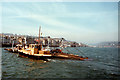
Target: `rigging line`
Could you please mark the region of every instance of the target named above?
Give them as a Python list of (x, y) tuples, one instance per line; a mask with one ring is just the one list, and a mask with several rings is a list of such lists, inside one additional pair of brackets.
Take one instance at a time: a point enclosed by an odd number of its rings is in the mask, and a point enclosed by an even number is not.
[(89, 50), (82, 49), (85, 50), (84, 53), (88, 52)]
[(82, 54), (85, 56), (87, 55), (83, 54), (85, 53), (76, 48), (76, 50), (77, 50)]
[(63, 48), (68, 51), (68, 52), (74, 54), (68, 50), (69, 49)]

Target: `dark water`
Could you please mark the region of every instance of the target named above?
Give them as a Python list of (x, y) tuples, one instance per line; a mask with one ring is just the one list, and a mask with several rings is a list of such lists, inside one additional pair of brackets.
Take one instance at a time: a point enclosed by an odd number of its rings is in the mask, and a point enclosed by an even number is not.
[(82, 55), (75, 49), (77, 48), (78, 49), (84, 52), (84, 54), (88, 56), (91, 60), (85, 61), (67, 60), (51, 59), (50, 62), (46, 62), (41, 60), (35, 60), (27, 58), (19, 57), (18, 58), (18, 54), (14, 53), (11, 53), (4, 50), (4, 48), (2, 48), (2, 78), (90, 78), (118, 78), (116, 79), (120, 78), (120, 72), (118, 64), (119, 64), (118, 53), (118, 48), (90, 48), (84, 47), (78, 48), (80, 47), (76, 48), (78, 47), (74, 48), (67, 48), (72, 51), (71, 52), (78, 55)]

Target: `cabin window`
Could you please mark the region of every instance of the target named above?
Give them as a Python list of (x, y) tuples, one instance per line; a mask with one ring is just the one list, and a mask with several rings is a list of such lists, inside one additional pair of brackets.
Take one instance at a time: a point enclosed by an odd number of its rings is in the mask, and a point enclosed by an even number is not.
[(34, 48), (34, 45), (32, 45), (32, 48)]
[(39, 50), (41, 50), (41, 46), (39, 44), (38, 49)]
[(38, 48), (37, 44), (36, 46), (35, 44), (35, 48)]

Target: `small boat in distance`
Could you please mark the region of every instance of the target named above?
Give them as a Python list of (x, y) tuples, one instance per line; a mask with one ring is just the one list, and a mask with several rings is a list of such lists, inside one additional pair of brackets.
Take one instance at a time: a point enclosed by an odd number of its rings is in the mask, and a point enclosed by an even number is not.
[(42, 44), (40, 42), (40, 31), (41, 27), (39, 27), (39, 35), (38, 44), (31, 44), (22, 46), (18, 45), (18, 47), (16, 44), (16, 48), (6, 49), (4, 50), (7, 50), (11, 52), (13, 52), (15, 50), (20, 54), (18, 55), (23, 55), (29, 57), (30, 58), (41, 59), (45, 60), (43, 59), (56, 58), (68, 59), (79, 60), (83, 60), (88, 59), (88, 57), (84, 57), (72, 54), (70, 54), (62, 52), (62, 49), (57, 48), (55, 49), (50, 49), (49, 44), (49, 39), (48, 42), (48, 46), (45, 48), (43, 48)]

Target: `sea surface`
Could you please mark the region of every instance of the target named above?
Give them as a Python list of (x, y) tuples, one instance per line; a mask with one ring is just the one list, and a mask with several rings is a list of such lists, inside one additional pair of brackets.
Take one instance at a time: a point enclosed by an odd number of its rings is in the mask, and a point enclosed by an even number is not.
[(120, 78), (119, 57), (120, 58), (118, 55), (118, 50), (120, 50), (120, 48), (99, 48), (81, 47), (71, 47), (73, 48), (68, 48), (64, 49), (64, 52), (67, 52), (68, 49), (70, 54), (71, 53), (76, 54), (82, 56), (86, 56), (90, 59), (89, 60), (83, 61), (72, 60), (54, 59), (49, 59), (49, 62), (47, 62), (42, 60), (38, 60), (22, 57), (18, 57), (20, 56), (16, 53), (12, 53), (4, 50), (4, 48), (0, 48), (2, 49), (2, 78), (86, 78), (90, 79), (97, 78), (101, 79), (108, 78), (114, 78), (115, 80)]

